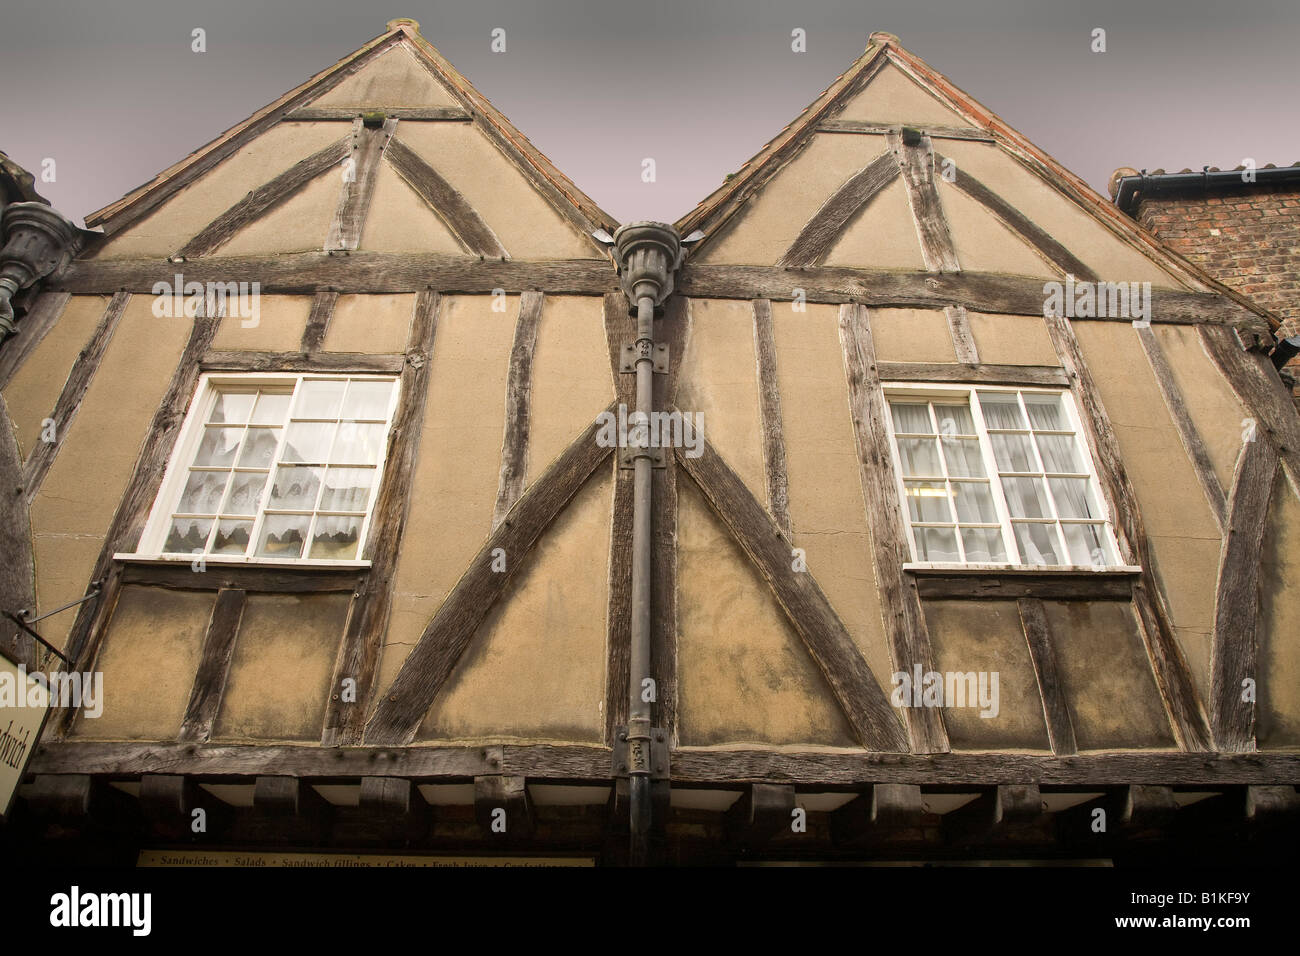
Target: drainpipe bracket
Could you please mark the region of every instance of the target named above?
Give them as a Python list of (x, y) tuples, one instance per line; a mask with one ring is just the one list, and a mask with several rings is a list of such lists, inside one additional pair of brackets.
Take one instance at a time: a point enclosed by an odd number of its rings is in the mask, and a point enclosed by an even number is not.
[(661, 447), (655, 447), (644, 449), (623, 446), (618, 449), (619, 469), (624, 470), (634, 470), (636, 458), (643, 456), (649, 457), (653, 469), (666, 469), (665, 449)]
[[(635, 374), (637, 361), (639, 353), (637, 343), (625, 343), (622, 348), (620, 372)], [(669, 346), (665, 343), (655, 343), (653, 353), (654, 372), (660, 374), (667, 374), (669, 370), (670, 357)]]
[[(653, 728), (650, 732), (650, 779), (655, 780), (670, 780), (670, 765), (668, 740), (666, 731), (661, 728)], [(615, 739), (612, 749), (612, 767), (611, 776), (617, 778), (626, 778), (630, 776), (631, 757), (628, 736), (628, 729), (626, 725), (616, 727)]]

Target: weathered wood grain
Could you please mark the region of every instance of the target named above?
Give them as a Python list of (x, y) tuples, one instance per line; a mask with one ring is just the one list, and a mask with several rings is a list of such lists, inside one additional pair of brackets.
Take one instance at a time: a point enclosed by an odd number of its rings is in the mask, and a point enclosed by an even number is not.
[(1069, 706), (1060, 676), (1053, 644), (1054, 639), (1041, 599), (1027, 598), (1018, 601), (1019, 614), (1041, 697), (1048, 736), (1053, 753), (1059, 755), (1073, 755), (1078, 749)]
[(906, 572), (916, 578), (918, 592), (923, 599), (941, 600), (960, 599), (1010, 599), (1031, 598), (1045, 600), (1132, 600), (1132, 583), (1137, 574), (1087, 571), (1074, 573), (1040, 572), (1020, 574), (1001, 573), (973, 574), (967, 571), (948, 572), (917, 569)]
[(544, 294), (540, 292), (521, 293), (519, 309), (509, 363), (505, 408), (505, 428), (497, 496), (491, 525), (494, 531), (522, 494), (526, 475), (530, 436), (532, 368), (538, 330), (544, 306)]
[(65, 292), (45, 292), (38, 297), (30, 310), (18, 323), (18, 330), (0, 346), (0, 390), (7, 388), (13, 377), (61, 316), (70, 298), (70, 294)]
[(973, 365), (942, 363), (917, 363), (879, 362), (877, 367), (879, 380), (893, 382), (931, 382), (1065, 387), (1069, 385), (1069, 379), (1064, 369), (1055, 366)]
[(885, 138), (898, 162), (906, 188), (926, 268), (929, 272), (959, 272), (960, 266), (953, 241), (934, 181), (935, 158), (930, 136), (922, 132), (918, 144), (909, 145), (901, 133), (891, 132)]
[(980, 361), (969, 318), (966, 308), (960, 305), (951, 305), (944, 308), (945, 313), (958, 362), (967, 365), (979, 365)]
[(831, 832), (833, 841), (837, 844), (853, 846), (876, 845), (897, 840), (919, 840), (923, 837), (920, 830), (924, 812), (921, 788), (914, 784), (880, 783), (871, 785), (868, 791), (831, 813)]
[[(839, 119), (824, 119), (816, 125), (816, 132), (875, 134), (897, 133), (901, 131), (901, 125), (881, 122)], [(933, 139), (954, 139), (993, 142), (994, 138), (989, 132), (975, 127), (927, 126), (921, 128)]]
[(501, 839), (531, 834), (535, 824), (533, 804), (527, 787), (527, 780), (524, 776), (483, 775), (474, 777), (475, 804), (475, 817), (484, 835)]
[(146, 562), (132, 560), (123, 563), (122, 584), (137, 584), (179, 590), (213, 591), (227, 589), (267, 593), (328, 593), (354, 590), (368, 571), (364, 567), (329, 567), (293, 568), (205, 561), (199, 572), (191, 564), (172, 561)]
[(240, 623), (246, 603), (246, 592), (238, 589), (224, 589), (218, 592), (205, 637), (199, 665), (179, 734), (177, 739), (181, 741), (205, 742), (210, 739), (213, 725), (220, 708)]
[(408, 357), (400, 353), (315, 352), (310, 354), (301, 352), (266, 352), (231, 350), (209, 350), (199, 359), (202, 371), (237, 371), (260, 372), (286, 371), (295, 372), (363, 372), (396, 374), (403, 370)]
[[(867, 522), (873, 545), (873, 554), (887, 640), (896, 669), (910, 672), (918, 664), (926, 671), (933, 670), (928, 632), (915, 579), (904, 572), (903, 567), (910, 559), (907, 531), (897, 493), (886, 421), (886, 406), (880, 382), (866, 307), (846, 304), (840, 310), (839, 330)], [(933, 753), (950, 749), (940, 710), (936, 708), (908, 707), (903, 710), (913, 752)]]
[(386, 155), (388, 161), (399, 175), (443, 222), (467, 251), (475, 255), (491, 258), (504, 258), (508, 255), (500, 240), (469, 202), (431, 166), (399, 139), (394, 139), (390, 144)]
[(845, 230), (879, 192), (898, 176), (899, 168), (892, 153), (886, 151), (846, 180), (823, 204), (806, 223), (790, 247), (777, 263), (778, 267), (805, 267), (819, 264), (843, 234)]
[(130, 293), (117, 293), (112, 298), (90, 339), (80, 352), (69, 373), (62, 390), (51, 413), (53, 441), (45, 441), (43, 436), (30, 450), (23, 469), (22, 485), (24, 506), (29, 507), (37, 496), (45, 478), (67, 435), (79, 410), (86, 392), (101, 363), (131, 297)]
[(728, 842), (734, 846), (752, 849), (758, 848), (791, 826), (796, 802), (796, 793), (793, 784), (780, 784), (755, 783), (749, 784), (723, 816), (723, 826)]
[(283, 204), (299, 193), (314, 179), (332, 167), (341, 163), (352, 151), (352, 142), (348, 137), (332, 143), (300, 161), (268, 182), (254, 189), (211, 222), (173, 254), (173, 258), (187, 259), (210, 255), (242, 229)]
[(699, 457), (688, 457), (677, 448), (678, 462), (702, 490), (709, 504), (759, 571), (826, 679), (836, 699), (864, 747), (874, 751), (907, 752), (907, 740), (896, 714), (846, 629), (810, 572), (793, 571), (789, 544), (766, 511), (735, 472), (729, 467), (707, 440)]
[(754, 323), (754, 337), (759, 395), (760, 426), (762, 431), (764, 464), (769, 512), (784, 535), (789, 539), (791, 532), (788, 495), (788, 481), (775, 343), (770, 301), (756, 298), (753, 303)]
[(300, 348), (303, 353), (316, 353), (321, 349), (329, 327), (338, 298), (338, 292), (317, 292), (313, 300), (308, 320), (301, 339)]
[[(437, 121), (468, 121), (472, 119), (472, 113), (458, 107), (384, 107), (381, 112), (387, 118), (402, 120)], [(353, 107), (335, 107), (305, 106), (297, 109), (285, 116), (285, 121), (352, 121), (370, 111)]]
[[(35, 576), (29, 510), (22, 496), (23, 483), (22, 464), (13, 427), (4, 399), (0, 394), (0, 503), (0, 596), (0, 611), (16, 615), (20, 610), (35, 608)], [(30, 672), (38, 668), (38, 651), (35, 641), (6, 618), (0, 621), (0, 651), (13, 662), (25, 665)]]
[(352, 164), (344, 175), (336, 210), (324, 245), (325, 252), (350, 251), (357, 249), (368, 212), (376, 180), (379, 161), (395, 130), (398, 120), (392, 118), (386, 119), (381, 127), (367, 127), (359, 117), (354, 123), (349, 157), (343, 162)]

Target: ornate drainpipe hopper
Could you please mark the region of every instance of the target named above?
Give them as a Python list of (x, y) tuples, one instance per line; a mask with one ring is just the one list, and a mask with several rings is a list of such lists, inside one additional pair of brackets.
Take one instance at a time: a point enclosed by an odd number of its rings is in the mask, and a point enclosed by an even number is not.
[(681, 262), (682, 244), (672, 225), (642, 221), (624, 226), (615, 232), (614, 241), (622, 288), (637, 316), (637, 339), (634, 347), (636, 375), (636, 409), (629, 417), (629, 441), (634, 469), (629, 704), (627, 735), (631, 845), (631, 862), (634, 867), (647, 864), (651, 823), (651, 773), (652, 715), (644, 680), (652, 679), (651, 646), (651, 486), (653, 450), (651, 446), (650, 415), (653, 410), (654, 334), (653, 322), (657, 309), (673, 291), (673, 273)]
[(9, 203), (4, 209), (0, 224), (5, 241), (0, 251), (0, 340), (15, 332), (13, 300), (20, 290), (63, 267), (80, 248), (84, 232), (48, 205), (37, 201)]

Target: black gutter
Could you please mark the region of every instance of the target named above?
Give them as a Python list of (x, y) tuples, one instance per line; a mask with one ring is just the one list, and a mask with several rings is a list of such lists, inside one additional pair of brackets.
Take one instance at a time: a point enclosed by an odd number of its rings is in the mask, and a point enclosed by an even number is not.
[(1253, 169), (1254, 182), (1243, 180), (1244, 169), (1212, 171), (1207, 168), (1200, 172), (1141, 174), (1119, 178), (1114, 197), (1115, 204), (1129, 216), (1135, 216), (1139, 201), (1152, 196), (1224, 189), (1265, 184), (1300, 183), (1300, 163), (1289, 167), (1266, 167)]

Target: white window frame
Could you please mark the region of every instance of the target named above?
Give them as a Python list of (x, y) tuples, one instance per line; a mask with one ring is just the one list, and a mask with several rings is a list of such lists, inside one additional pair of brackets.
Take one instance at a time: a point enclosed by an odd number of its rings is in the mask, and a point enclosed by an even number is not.
[[(1062, 388), (954, 383), (889, 382), (882, 385), (885, 398), (885, 417), (896, 488), (912, 559), (904, 565), (906, 569), (963, 570), (1030, 572), (1086, 571), (1091, 572), (1137, 572), (1141, 568), (1121, 563), (1122, 555), (1114, 530), (1111, 507), (1099, 480), (1095, 457), (1070, 390)], [(999, 392), (1024, 395), (1043, 394), (1059, 397), (1076, 441), (1076, 446), (1088, 471), (1089, 486), (1100, 512), (1103, 529), (1116, 563), (1107, 565), (1046, 565), (1018, 563), (1020, 548), (1015, 536), (992, 445), (976, 392)], [(1005, 563), (926, 562), (917, 560), (918, 551), (909, 511), (897, 438), (889, 403), (892, 399), (950, 403), (963, 395), (974, 421), (984, 465), (1008, 557)], [(1070, 520), (1060, 518), (1049, 484), (1045, 481), (1045, 491), (1057, 515), (1052, 524), (1053, 534), (1057, 536), (1056, 525)], [(1036, 460), (1042, 465), (1036, 443), (1031, 440)]]
[[(370, 567), (371, 561), (363, 558), (347, 559), (265, 557), (256, 555), (184, 554), (163, 551), (172, 513), (180, 497), (203, 435), (205, 425), (221, 389), (225, 387), (289, 387), (294, 390), (289, 412), (293, 414), (300, 384), (309, 380), (365, 379), (393, 383), (386, 413), (382, 452), (375, 466), (375, 478), (359, 533), (357, 555), (364, 554), (387, 463), (388, 444), (391, 439), (394, 414), (400, 393), (400, 379), (398, 375), (339, 371), (335, 372), (202, 372), (136, 552), (114, 554), (115, 559), (172, 563), (190, 563), (200, 560), (206, 564), (223, 564), (292, 567)], [(285, 422), (254, 522), (252, 538), (256, 540), (266, 516), (266, 507), (275, 469), (289, 429)], [(304, 543), (304, 553), (311, 547), (309, 541)]]

